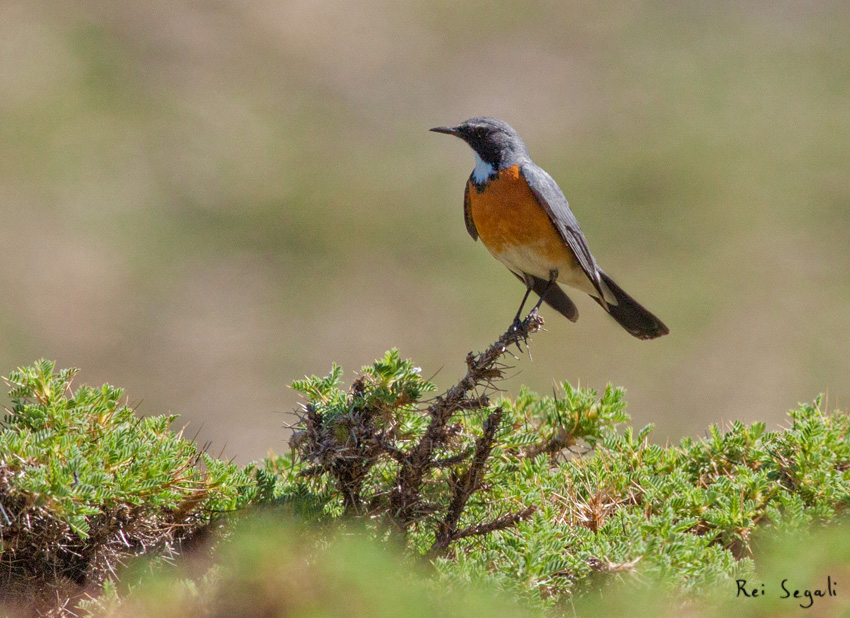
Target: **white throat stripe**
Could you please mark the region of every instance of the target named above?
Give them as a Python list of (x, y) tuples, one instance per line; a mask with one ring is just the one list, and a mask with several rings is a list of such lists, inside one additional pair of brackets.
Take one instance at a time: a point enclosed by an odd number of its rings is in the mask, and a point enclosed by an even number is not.
[(485, 183), (495, 172), (494, 167), (490, 164), (483, 161), (480, 157), (477, 152), (474, 152), (476, 164), (472, 174), (474, 180), (478, 183)]

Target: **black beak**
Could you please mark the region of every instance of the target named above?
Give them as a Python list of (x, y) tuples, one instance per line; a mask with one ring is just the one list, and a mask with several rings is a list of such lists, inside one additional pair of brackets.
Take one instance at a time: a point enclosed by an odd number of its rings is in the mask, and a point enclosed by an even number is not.
[(456, 136), (459, 135), (459, 131), (457, 127), (437, 127), (430, 129), (430, 131), (447, 134)]

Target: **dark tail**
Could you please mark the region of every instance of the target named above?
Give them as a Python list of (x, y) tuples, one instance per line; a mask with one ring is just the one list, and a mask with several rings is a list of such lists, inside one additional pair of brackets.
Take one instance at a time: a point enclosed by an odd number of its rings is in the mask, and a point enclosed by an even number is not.
[[(554, 284), (549, 289), (544, 300), (545, 303), (573, 322), (576, 322), (578, 318), (578, 310), (574, 303), (558, 285)], [(532, 289), (538, 296), (542, 296), (548, 286), (548, 282), (544, 279), (527, 275), (532, 278), (533, 284)], [(525, 279), (513, 272), (521, 282), (525, 283)]]
[[(599, 272), (602, 279), (614, 295), (617, 301), (616, 305), (608, 303), (607, 311), (619, 324), (635, 337), (642, 339), (653, 339), (668, 334), (669, 330), (661, 321), (618, 286), (611, 278), (600, 269)], [(592, 297), (598, 303), (604, 307), (598, 298)]]
[[(573, 322), (576, 322), (578, 318), (578, 310), (574, 303), (566, 294), (560, 286), (554, 284), (549, 289), (544, 299), (544, 302)], [(541, 296), (546, 289), (547, 282), (542, 279), (535, 279), (534, 292)]]

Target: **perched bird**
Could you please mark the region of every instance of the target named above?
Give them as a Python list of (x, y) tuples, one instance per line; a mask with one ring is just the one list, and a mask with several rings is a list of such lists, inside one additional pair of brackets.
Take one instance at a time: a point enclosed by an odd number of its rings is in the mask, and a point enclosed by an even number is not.
[(544, 302), (575, 323), (579, 311), (557, 282), (588, 294), (631, 334), (641, 339), (652, 339), (670, 332), (662, 322), (619, 287), (597, 264), (562, 191), (551, 176), (531, 160), (526, 146), (516, 131), (504, 121), (490, 117), (475, 117), (451, 127), (437, 127), (430, 130), (456, 136), (464, 140), (475, 152), (475, 167), (466, 185), (464, 197), (464, 215), (467, 230), (474, 240), (480, 239), (493, 256), (525, 284), (527, 289), (514, 321), (518, 321), (531, 290), (541, 297), (533, 312)]

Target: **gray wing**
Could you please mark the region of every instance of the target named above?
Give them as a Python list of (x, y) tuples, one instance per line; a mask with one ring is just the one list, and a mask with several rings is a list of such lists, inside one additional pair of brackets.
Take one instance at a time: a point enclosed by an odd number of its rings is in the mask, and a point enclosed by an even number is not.
[(553, 178), (541, 168), (532, 162), (528, 161), (521, 166), (520, 171), (525, 179), (539, 204), (544, 208), (560, 235), (574, 253), (580, 266), (596, 289), (604, 307), (606, 302), (598, 267), (591, 253), (577, 220), (571, 211), (563, 193)]
[(467, 182), (464, 193), (464, 217), (467, 230), (470, 236), (477, 241), (478, 235), (470, 210), (470, 202), (469, 198), (470, 182)]

